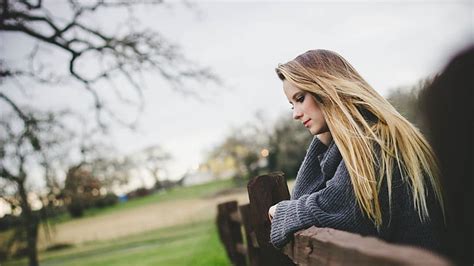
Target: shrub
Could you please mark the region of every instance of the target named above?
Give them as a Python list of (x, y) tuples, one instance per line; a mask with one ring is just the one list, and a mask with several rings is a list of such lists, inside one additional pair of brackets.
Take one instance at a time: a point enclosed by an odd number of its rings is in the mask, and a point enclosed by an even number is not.
[(113, 193), (109, 193), (103, 197), (98, 199), (95, 203), (95, 205), (96, 207), (101, 208), (114, 205), (118, 203), (118, 197)]

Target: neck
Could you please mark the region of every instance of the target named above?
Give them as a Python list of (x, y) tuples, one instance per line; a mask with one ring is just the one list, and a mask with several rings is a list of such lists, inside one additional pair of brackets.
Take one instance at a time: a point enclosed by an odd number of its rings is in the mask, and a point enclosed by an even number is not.
[(332, 136), (330, 132), (328, 131), (329, 132), (322, 133), (316, 136), (318, 137), (318, 138), (324, 145), (328, 146), (332, 140)]

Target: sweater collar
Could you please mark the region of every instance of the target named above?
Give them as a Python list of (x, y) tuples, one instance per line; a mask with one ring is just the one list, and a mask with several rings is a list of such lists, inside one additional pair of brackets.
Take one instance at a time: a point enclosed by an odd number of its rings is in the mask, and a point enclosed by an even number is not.
[(334, 141), (333, 139), (328, 146), (326, 152), (317, 157), (318, 158), (320, 162), (321, 170), (325, 177), (325, 179), (328, 179), (332, 177), (337, 169), (342, 159), (342, 156), (337, 146)]

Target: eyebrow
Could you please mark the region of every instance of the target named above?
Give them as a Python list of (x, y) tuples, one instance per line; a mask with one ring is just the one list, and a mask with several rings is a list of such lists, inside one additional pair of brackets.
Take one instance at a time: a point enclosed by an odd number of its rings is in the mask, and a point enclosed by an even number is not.
[[(292, 97), (292, 99), (296, 101), (296, 98), (300, 95), (306, 93), (302, 91), (298, 91), (300, 92), (296, 92)], [(290, 104), (294, 104), (290, 101), (289, 102)]]

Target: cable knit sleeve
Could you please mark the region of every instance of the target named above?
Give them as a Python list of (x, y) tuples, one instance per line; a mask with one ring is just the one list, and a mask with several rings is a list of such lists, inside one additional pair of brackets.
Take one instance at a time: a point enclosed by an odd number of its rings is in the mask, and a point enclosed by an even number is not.
[(364, 233), (373, 232), (374, 228), (363, 217), (356, 203), (348, 171), (343, 161), (341, 161), (337, 168), (333, 178), (328, 181), (325, 188), (311, 194), (303, 195), (297, 199), (283, 201), (277, 204), (276, 211), (272, 222), (270, 240), (273, 245), (278, 248), (282, 248), (286, 243), (290, 241), (294, 232), (311, 226), (328, 227), (353, 232)]

